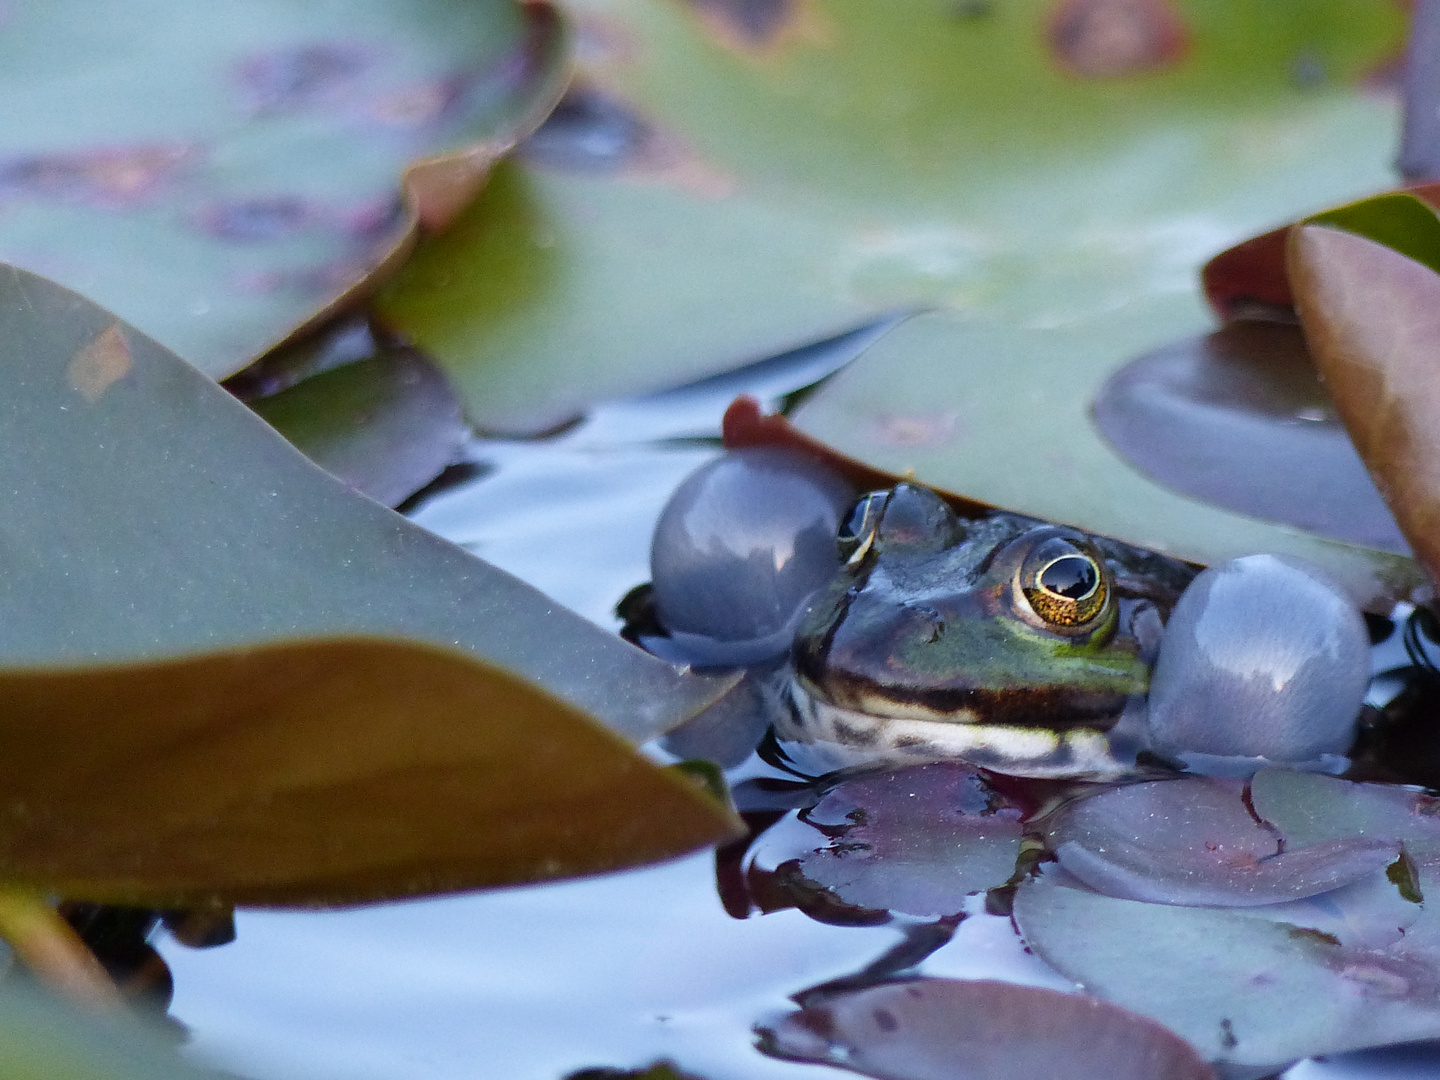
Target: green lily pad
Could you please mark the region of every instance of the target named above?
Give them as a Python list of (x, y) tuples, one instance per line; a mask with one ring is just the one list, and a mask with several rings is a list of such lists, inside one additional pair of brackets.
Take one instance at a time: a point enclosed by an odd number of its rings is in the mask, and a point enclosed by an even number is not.
[[(1203, 256), (1264, 223), (1387, 184), (1394, 105), (1354, 85), (1398, 48), (1404, 17), (1387, 0), (1325, 0), (1298, 9), (1251, 1), (1063, 5), (1041, 0), (975, 6), (905, 0), (879, 7), (857, 0), (740, 4), (659, 0), (583, 0), (575, 4), (582, 79), (554, 119), (446, 236), (427, 243), (380, 301), (381, 312), (448, 367), (481, 426), (535, 425), (572, 412), (590, 399), (662, 385), (763, 355), (890, 310), (953, 307), (991, 338), (957, 345), (988, 350), (998, 368), (1024, 357), (1034, 332), (1077, 345), (1078, 363), (1098, 369), (1202, 324), (1189, 279)], [(1083, 402), (1073, 414), (1037, 416), (1031, 429), (1083, 423)], [(1120, 19), (1119, 52), (1103, 44), (1106, 9)], [(895, 369), (893, 381), (926, 383), (930, 370)], [(895, 411), (881, 397), (869, 417)], [(995, 327), (1021, 328), (1012, 340)]]
[(0, 668), (148, 661), (294, 639), (356, 635), (406, 639), (458, 649), (544, 687), (630, 737), (643, 740), (673, 726), (715, 700), (734, 680), (684, 675), (563, 608), (532, 588), (335, 482), (213, 382), (102, 308), (32, 273), (0, 269), (0, 339), (11, 359), (1, 409), (0, 486), (8, 493), (2, 535), (8, 568), (0, 583)]
[[(1153, 347), (1155, 341), (1128, 319), (1116, 319), (1101, 333), (990, 326), (954, 312), (916, 317), (885, 336), (856, 363), (838, 374), (792, 417), (797, 426), (848, 455), (899, 475), (911, 471), (923, 482), (1007, 509), (1074, 526), (1194, 562), (1208, 563), (1259, 552), (1289, 554), (1324, 569), (1362, 606), (1388, 611), (1394, 600), (1415, 597), (1427, 579), (1414, 561), (1402, 555), (1328, 539), (1222, 509), (1168, 490), (1131, 467), (1104, 441), (1088, 415), (1089, 406), (1115, 363)], [(1186, 325), (1182, 319), (1166, 335)]]
[(401, 256), (419, 227), (441, 226), (478, 190), (492, 161), (548, 113), (566, 80), (566, 40), (555, 11), (542, 3), (360, 0), (321, 6), (245, 0), (213, 9), (177, 2), (94, 7), (62, 2), (31, 6), (8, 17), (0, 46), (0, 83), (9, 113), (0, 148), (0, 257), (43, 273), (86, 293), (217, 378), (236, 370)]
[(0, 271), (0, 336), (8, 355), (0, 477), (9, 498), (0, 529), (8, 570), (0, 586), (0, 754), (8, 777), (0, 807), (0, 877), (86, 899), (166, 907), (238, 903), (335, 903), (586, 873), (666, 857), (730, 834), (734, 817), (687, 778), (657, 769), (629, 747), (710, 705), (734, 680), (691, 676), (651, 658), (509, 576), (336, 482), (207, 377), (95, 304), (24, 270)]

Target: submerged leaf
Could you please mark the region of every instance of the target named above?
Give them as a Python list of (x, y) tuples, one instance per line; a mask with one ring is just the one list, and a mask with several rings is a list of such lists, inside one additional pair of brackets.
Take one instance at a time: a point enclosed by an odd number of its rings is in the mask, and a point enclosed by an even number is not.
[[(1298, 308), (1310, 348), (1354, 442), (1401, 529), (1432, 577), (1440, 576), (1440, 383), (1433, 359), (1440, 346), (1440, 272), (1375, 241), (1328, 225), (1306, 224), (1292, 234), (1289, 266)], [(1424, 218), (1412, 217), (1436, 252), (1440, 252), (1440, 219), (1427, 210)]]
[(510, 673), (456, 653), (390, 641), (351, 640), (288, 642), (166, 662), (82, 668), (0, 671), (0, 876), (79, 898), (156, 907), (202, 907), (227, 904), (335, 904), (571, 876), (654, 861), (733, 835), (736, 825), (725, 807), (686, 778), (655, 767), (575, 709)]
[[(7, 568), (0, 583), (0, 669), (142, 662), (314, 637), (366, 636), (425, 642), (463, 652), (536, 683), (636, 741), (652, 737), (700, 711), (734, 681), (683, 674), (563, 608), (536, 590), (341, 485), (299, 454), (260, 419), (197, 371), (96, 305), (33, 274), (0, 268), (0, 341), (7, 357), (5, 393), (0, 399), (0, 487), (8, 494), (1, 534)], [(70, 386), (64, 372), (104, 334), (122, 338), (132, 362), (127, 372), (92, 400)]]
[(419, 229), (441, 227), (475, 195), (495, 159), (543, 120), (567, 79), (566, 37), (555, 10), (542, 2), (426, 0), (353, 0), (321, 6), (247, 0), (207, 9), (176, 1), (99, 7), (57, 0), (8, 19), (0, 43), (0, 93), (9, 104), (9, 119), (0, 140), (0, 258), (41, 271), (84, 291), (217, 378), (237, 370), (325, 308), (363, 290), (404, 255)]
[(1092, 997), (987, 980), (917, 979), (836, 995), (761, 1028), (761, 1048), (774, 1056), (842, 1067), (883, 1080), (1011, 1080), (1016, 1077), (1062, 1076), (1074, 1080), (1212, 1080), (1215, 1074), (1185, 1041), (1155, 1022)]
[(1103, 435), (1131, 465), (1175, 491), (1239, 513), (1292, 526), (1335, 539), (1407, 556), (1409, 549), (1344, 428), (1306, 350), (1300, 328), (1275, 322), (1237, 321), (1212, 333), (1172, 343), (1132, 361), (1108, 377), (1093, 405), (1093, 416)]
[(276, 394), (250, 402), (250, 407), (311, 459), (341, 481), (385, 505), (396, 506), (430, 482), (458, 457), (467, 433), (458, 402), (443, 373), (415, 350), (389, 347), (369, 357), (320, 373)]

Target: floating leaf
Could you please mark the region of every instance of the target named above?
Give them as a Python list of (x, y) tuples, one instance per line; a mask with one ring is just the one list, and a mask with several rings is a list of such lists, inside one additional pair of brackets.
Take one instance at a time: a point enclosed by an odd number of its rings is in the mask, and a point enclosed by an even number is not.
[[(1307, 340), (1359, 453), (1374, 477), (1402, 532), (1432, 576), (1440, 576), (1440, 379), (1436, 379), (1433, 358), (1440, 345), (1440, 272), (1367, 237), (1321, 224), (1302, 225), (1292, 236), (1289, 270)], [(1409, 243), (1424, 245), (1440, 266), (1440, 219), (1414, 199), (1402, 203), (1425, 212), (1404, 214), (1419, 235)]]
[(1440, 1036), (1440, 953), (1427, 957), (1407, 956), (1402, 945), (1385, 951), (1348, 945), (1326, 932), (1262, 918), (1263, 908), (1245, 912), (1140, 903), (1081, 891), (1040, 880), (1023, 883), (1015, 896), (1014, 917), (1027, 946), (1058, 971), (1108, 1000), (1159, 1021), (1189, 1041), (1208, 1059), (1276, 1069), (1297, 1058)]
[[(1212, 307), (1224, 318), (1238, 318), (1256, 307), (1288, 309), (1294, 305), (1294, 299), (1286, 266), (1286, 248), (1291, 226), (1286, 225), (1249, 239), (1214, 256), (1202, 269), (1202, 285)], [(1349, 212), (1351, 208), (1362, 203), (1340, 208), (1319, 216), (1340, 227), (1363, 232), (1350, 227), (1370, 215), (1363, 210), (1358, 217)], [(1405, 190), (1417, 198), (1432, 205), (1440, 202), (1440, 183), (1415, 185)]]
[(0, 877), (84, 899), (158, 907), (203, 907), (230, 904), (334, 904), (578, 875), (662, 859), (734, 833), (731, 817), (700, 785), (648, 763), (619, 738), (588, 722), (584, 714), (509, 673), (453, 652), (389, 641), (297, 641), (160, 663), (0, 672), (0, 784)]
[(774, 1056), (843, 1067), (884, 1080), (1007, 1080), (1022, 1076), (1062, 1076), (1073, 1080), (1212, 1080), (1215, 1074), (1187, 1043), (1161, 1025), (1096, 998), (988, 980), (917, 979), (836, 995), (761, 1029), (761, 1048)]
[(473, 196), (496, 158), (543, 119), (566, 81), (566, 40), (555, 11), (544, 3), (357, 0), (319, 6), (247, 0), (210, 10), (179, 2), (103, 7), (61, 2), (39, 5), (8, 21), (0, 46), (0, 85), (11, 112), (0, 147), (0, 256), (77, 287), (216, 377), (235, 371), (327, 306), (370, 286), (373, 275), (400, 258), (420, 227), (439, 228)]
[(417, 351), (396, 347), (319, 374), (274, 395), (250, 402), (251, 408), (311, 459), (344, 483), (386, 505), (396, 506), (428, 483), (457, 458), (467, 433), (458, 401), (443, 373)]
[(804, 818), (831, 836), (831, 843), (800, 858), (798, 870), (804, 879), (829, 891), (845, 905), (917, 916), (944, 916), (960, 912), (968, 895), (1005, 884), (1014, 872), (1022, 833), (1019, 810), (1008, 807), (1002, 797), (987, 787), (976, 770), (958, 763), (935, 763), (855, 778), (836, 785)]
[(1070, 525), (1193, 562), (1212, 563), (1261, 551), (1291, 555), (1325, 570), (1361, 604), (1387, 611), (1395, 599), (1412, 597), (1425, 581), (1414, 561), (1391, 553), (1344, 544), (1213, 507), (1161, 487), (1122, 461), (1091, 423), (1085, 411), (1117, 360), (1150, 347), (1139, 336), (1125, 340), (1117, 330), (1104, 342), (1041, 330), (987, 328), (958, 315), (938, 313), (914, 318), (886, 335), (800, 407), (792, 419), (799, 428), (847, 455), (900, 476), (910, 471), (923, 482), (990, 505)]
[(1335, 539), (1407, 556), (1410, 550), (1352, 444), (1312, 363), (1299, 327), (1271, 322), (1237, 321), (1209, 334), (1172, 343), (1126, 364), (1107, 379), (1094, 403), (1093, 416), (1104, 437), (1132, 466), (1175, 491), (1239, 513), (1292, 526)]
[[(650, 737), (699, 712), (734, 681), (684, 675), (566, 610), (532, 588), (335, 482), (211, 381), (101, 308), (37, 276), (10, 267), (0, 271), (0, 343), (6, 344), (5, 393), (0, 400), (0, 485), (8, 496), (0, 534), (8, 565), (0, 589), (0, 669), (130, 663), (315, 637), (368, 636), (426, 642), (463, 652), (536, 683), (637, 741)], [(72, 385), (74, 368), (104, 338), (129, 358), (127, 372), (96, 396)]]
[(1256, 814), (1282, 831), (1296, 845), (1320, 844), (1345, 837), (1390, 838), (1403, 842), (1408, 854), (1424, 866), (1435, 865), (1425, 876), (1440, 891), (1440, 877), (1430, 877), (1431, 873), (1440, 874), (1440, 799), (1405, 787), (1368, 783), (1356, 783), (1322, 775), (1279, 769), (1265, 769), (1256, 774), (1251, 783), (1251, 795)]
[(1381, 871), (1399, 857), (1398, 836), (1357, 837), (1349, 833), (1306, 845), (1256, 820), (1245, 803), (1243, 781), (1195, 777), (1128, 785), (1073, 803), (1051, 828), (1049, 838), (1062, 867), (1087, 885), (1107, 895), (1159, 904), (1198, 906), (1249, 907), (1302, 898), (1335, 889)]
[[(732, 366), (890, 311), (939, 305), (963, 312), (979, 331), (943, 354), (1018, 375), (1037, 335), (1086, 377), (1060, 376), (1064, 409), (1040, 408), (1008, 443), (1043, 442), (1048, 453), (1063, 453), (1101, 372), (1130, 354), (1201, 326), (1201, 313), (1186, 291), (1195, 262), (1229, 240), (1279, 216), (1387, 184), (1394, 105), (1350, 86), (1398, 44), (1403, 16), (1388, 0), (1318, 0), (1301, 10), (1255, 0), (959, 4), (901, 0), (880, 6), (825, 0), (790, 3), (583, 0), (575, 5), (582, 59), (580, 82), (544, 128), (447, 235), (427, 243), (380, 302), (381, 311), (452, 372), (473, 418), (484, 427), (542, 426), (598, 397), (619, 396)], [(915, 412), (882, 395), (842, 448), (870, 459), (869, 427), (888, 415)], [(943, 414), (967, 400), (945, 384), (925, 412)], [(895, 383), (927, 386), (931, 372), (911, 365), (888, 372)], [(1049, 394), (1050, 383), (1015, 380), (1018, 401)]]

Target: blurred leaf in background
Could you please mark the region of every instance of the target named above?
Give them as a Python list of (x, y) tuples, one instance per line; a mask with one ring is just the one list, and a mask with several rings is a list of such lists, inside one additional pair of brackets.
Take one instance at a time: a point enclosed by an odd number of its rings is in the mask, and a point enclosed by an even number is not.
[(473, 195), (496, 158), (541, 121), (562, 89), (568, 71), (567, 38), (553, 8), (504, 0), (353, 0), (320, 6), (250, 0), (213, 7), (161, 0), (97, 6), (59, 0), (7, 10), (0, 42), (0, 87), (9, 115), (0, 142), (0, 257), (63, 282), (110, 308), (214, 377), (230, 374), (405, 255), (418, 227), (439, 228)]

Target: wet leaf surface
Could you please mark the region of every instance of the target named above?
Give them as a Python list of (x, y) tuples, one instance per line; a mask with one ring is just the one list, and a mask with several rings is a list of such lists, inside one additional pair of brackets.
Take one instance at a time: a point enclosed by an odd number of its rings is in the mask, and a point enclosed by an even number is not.
[(251, 402), (251, 408), (307, 456), (342, 482), (383, 504), (395, 507), (431, 481), (457, 459), (468, 431), (460, 412), (460, 405), (443, 373), (417, 351), (390, 347), (370, 357), (321, 373), (277, 394)]
[[(1244, 0), (1215, 4), (1153, 0), (940, 4), (919, 0), (879, 8), (846, 0), (674, 3), (669, 0), (587, 0), (575, 6), (583, 87), (537, 136), (527, 163), (507, 166), (451, 233), (425, 245), (380, 309), (450, 370), (480, 426), (511, 430), (542, 426), (595, 398), (636, 392), (732, 366), (887, 312), (935, 305), (959, 311), (993, 339), (960, 344), (946, 355), (988, 353), (997, 368), (1027, 354), (1028, 334), (1007, 338), (999, 327), (1034, 327), (1066, 342), (1091, 379), (1126, 355), (1201, 326), (1199, 308), (1185, 293), (1195, 262), (1234, 237), (1290, 213), (1387, 184), (1390, 104), (1360, 95), (1353, 83), (1399, 43), (1400, 12), (1380, 0), (1328, 0), (1301, 13)], [(1039, 417), (1026, 433), (1082, 425), (1087, 392), (1064, 417)], [(883, 396), (868, 411), (865, 424), (904, 410)], [(841, 449), (870, 458), (865, 431), (853, 431)], [(892, 370), (895, 383), (924, 384), (928, 371)]]
[(960, 912), (968, 895), (1002, 885), (1013, 875), (1021, 841), (1020, 812), (987, 786), (975, 770), (957, 763), (936, 763), (842, 781), (802, 818), (831, 837), (829, 844), (799, 858), (798, 872), (807, 881), (828, 891), (847, 905), (917, 916), (944, 916)]
[[(328, 477), (217, 385), (107, 312), (60, 287), (18, 269), (0, 269), (0, 336), (12, 357), (0, 418), (7, 437), (0, 455), (0, 483), (9, 495), (3, 536), (10, 570), (0, 582), (0, 669), (131, 663), (315, 637), (364, 636), (426, 642), (468, 654), (537, 684), (637, 741), (672, 727), (716, 699), (732, 680), (683, 675), (561, 607), (529, 586), (393, 514)], [(96, 351), (129, 358), (125, 373), (96, 393), (88, 375)]]
[(1251, 517), (1277, 522), (1339, 540), (1408, 556), (1410, 550), (1353, 446), (1313, 365), (1298, 326), (1241, 320), (1210, 334), (1173, 343), (1128, 363), (1108, 378), (1093, 405), (1094, 420), (1105, 438), (1131, 465), (1172, 490)]
[(180, 2), (104, 8), (56, 2), (9, 17), (0, 50), (0, 84), (13, 112), (0, 146), (0, 257), (78, 288), (217, 378), (234, 371), (401, 255), (419, 226), (439, 227), (474, 195), (497, 156), (539, 123), (564, 85), (566, 41), (554, 10), (540, 3), (355, 0), (317, 8), (250, 0), (208, 12)]
[(1051, 828), (1049, 841), (1063, 868), (1088, 886), (1107, 895), (1158, 904), (1193, 906), (1251, 907), (1307, 897), (1338, 888), (1382, 871), (1399, 857), (1398, 837), (1392, 834), (1361, 837), (1349, 832), (1307, 844), (1257, 820), (1245, 803), (1245, 782), (1208, 777), (1128, 785), (1074, 803)]
[(1073, 1080), (1213, 1080), (1215, 1074), (1186, 1042), (1155, 1022), (1095, 998), (987, 980), (918, 979), (837, 995), (761, 1028), (761, 1046), (767, 1053), (797, 1060), (837, 1065), (884, 1080), (1005, 1080), (1020, 1076), (1064, 1076)]
[[(1440, 272), (1367, 237), (1323, 224), (1307, 224), (1292, 233), (1289, 270), (1307, 340), (1362, 459), (1374, 476), (1398, 524), (1432, 577), (1440, 573), (1440, 382), (1436, 379), (1433, 359), (1440, 342)], [(1418, 254), (1433, 252), (1432, 261), (1440, 266), (1440, 218), (1414, 200), (1400, 200), (1417, 235), (1406, 245)]]
[(659, 769), (577, 711), (513, 675), (453, 652), (388, 641), (311, 639), (149, 665), (0, 671), (0, 743), (6, 795), (0, 810), (0, 876), (77, 898), (166, 908), (248, 904), (336, 904), (572, 876), (663, 859), (727, 836), (735, 826), (721, 803), (688, 778)]
[(1266, 909), (1247, 911), (1168, 906), (1116, 899), (1041, 880), (1023, 883), (1016, 896), (1013, 913), (1026, 945), (1060, 972), (1108, 1000), (1158, 1020), (1190, 1042), (1207, 1059), (1260, 1066), (1279, 1066), (1302, 1057), (1440, 1036), (1440, 986), (1434, 953), (1415, 955), (1408, 944), (1379, 949), (1346, 944), (1332, 933), (1260, 917)]

